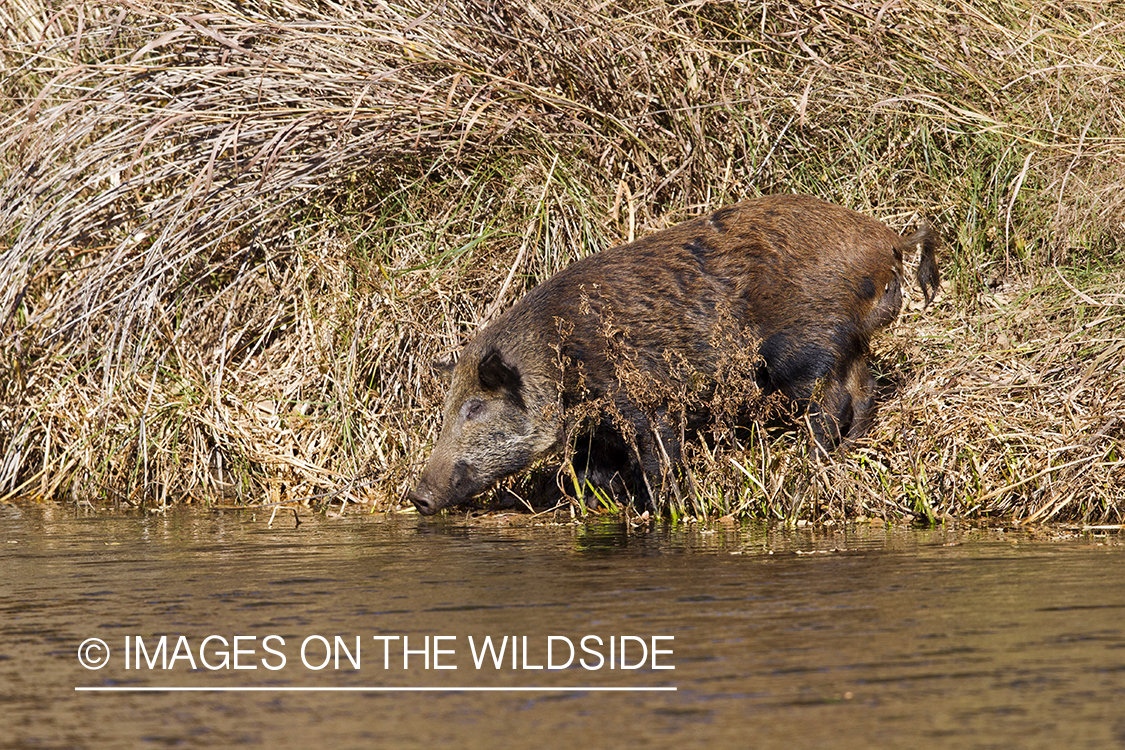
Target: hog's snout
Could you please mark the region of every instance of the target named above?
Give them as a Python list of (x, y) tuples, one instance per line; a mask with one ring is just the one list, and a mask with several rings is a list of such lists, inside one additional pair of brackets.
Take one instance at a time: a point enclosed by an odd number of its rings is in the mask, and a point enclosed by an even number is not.
[(429, 516), (450, 505), (456, 505), (467, 500), (482, 489), (476, 479), (475, 471), (467, 462), (459, 461), (454, 463), (447, 476), (443, 466), (432, 463), (424, 470), (417, 487), (408, 494), (408, 499), (413, 503), (420, 514)]
[(427, 487), (421, 485), (408, 494), (408, 498), (414, 505), (421, 515), (428, 516), (437, 513), (441, 506), (437, 502), (432, 491)]

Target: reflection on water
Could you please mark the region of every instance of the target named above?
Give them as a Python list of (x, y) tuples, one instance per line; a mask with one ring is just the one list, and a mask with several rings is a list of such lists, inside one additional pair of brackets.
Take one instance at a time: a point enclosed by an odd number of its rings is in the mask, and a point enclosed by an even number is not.
[[(268, 746), (319, 747), (672, 746), (746, 747), (1105, 747), (1125, 744), (1125, 549), (1119, 536), (1052, 534), (1050, 539), (1002, 531), (885, 529), (791, 530), (686, 525), (631, 528), (615, 522), (576, 525), (505, 525), (358, 515), (329, 520), (313, 516), (267, 528), (268, 515), (181, 510), (155, 516), (85, 513), (54, 506), (0, 507), (0, 716), (0, 747)], [(74, 687), (313, 688), (462, 688), (452, 692), (76, 692)], [(107, 666), (90, 671), (79, 664), (79, 645), (100, 638), (110, 652)], [(609, 688), (676, 688), (675, 692), (595, 692)], [(495, 688), (548, 687), (544, 692), (482, 692)]]

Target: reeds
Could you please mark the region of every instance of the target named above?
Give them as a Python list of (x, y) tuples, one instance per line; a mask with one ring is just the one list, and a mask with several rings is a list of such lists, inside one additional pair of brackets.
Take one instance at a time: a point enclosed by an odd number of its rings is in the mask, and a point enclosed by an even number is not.
[(911, 313), (875, 343), (885, 389), (878, 426), (867, 442), (831, 466), (811, 469), (793, 441), (764, 437), (752, 447), (702, 457), (690, 513), (794, 516), (987, 514), (1026, 520), (1121, 521), (1125, 423), (1120, 244), (1124, 236), (1125, 6), (1110, 2), (703, 3), (421, 2), (57, 3), (11, 0), (0, 7), (0, 463), (0, 494), (148, 504), (225, 497), (253, 503), (322, 496), (392, 508), (400, 502), (435, 431), (440, 394), (428, 363), (457, 347), (482, 319), (576, 257), (748, 195), (806, 191), (879, 216), (900, 229), (925, 216), (946, 235), (944, 298), (922, 315)]

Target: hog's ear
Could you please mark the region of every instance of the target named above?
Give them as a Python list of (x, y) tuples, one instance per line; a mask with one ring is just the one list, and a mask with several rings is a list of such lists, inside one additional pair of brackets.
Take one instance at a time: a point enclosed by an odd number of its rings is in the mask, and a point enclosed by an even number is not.
[(486, 390), (502, 392), (523, 409), (524, 403), (522, 389), (522, 379), (518, 370), (505, 362), (499, 351), (494, 348), (489, 348), (484, 354), (478, 366), (478, 376), (481, 386)]
[(440, 380), (446, 384), (450, 383), (452, 379), (452, 374), (456, 364), (456, 356), (452, 355), (443, 359), (435, 359), (432, 363), (432, 371)]

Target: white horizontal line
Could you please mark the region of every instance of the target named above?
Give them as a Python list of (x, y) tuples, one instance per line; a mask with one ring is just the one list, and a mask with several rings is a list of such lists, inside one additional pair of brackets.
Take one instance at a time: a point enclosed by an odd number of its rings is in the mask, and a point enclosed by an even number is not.
[(676, 686), (660, 687), (610, 687), (592, 686), (570, 687), (395, 687), (361, 686), (326, 687), (263, 686), (206, 687), (184, 686), (163, 687), (143, 686), (101, 686), (87, 687), (77, 686), (74, 691), (89, 692), (657, 692), (678, 691)]

